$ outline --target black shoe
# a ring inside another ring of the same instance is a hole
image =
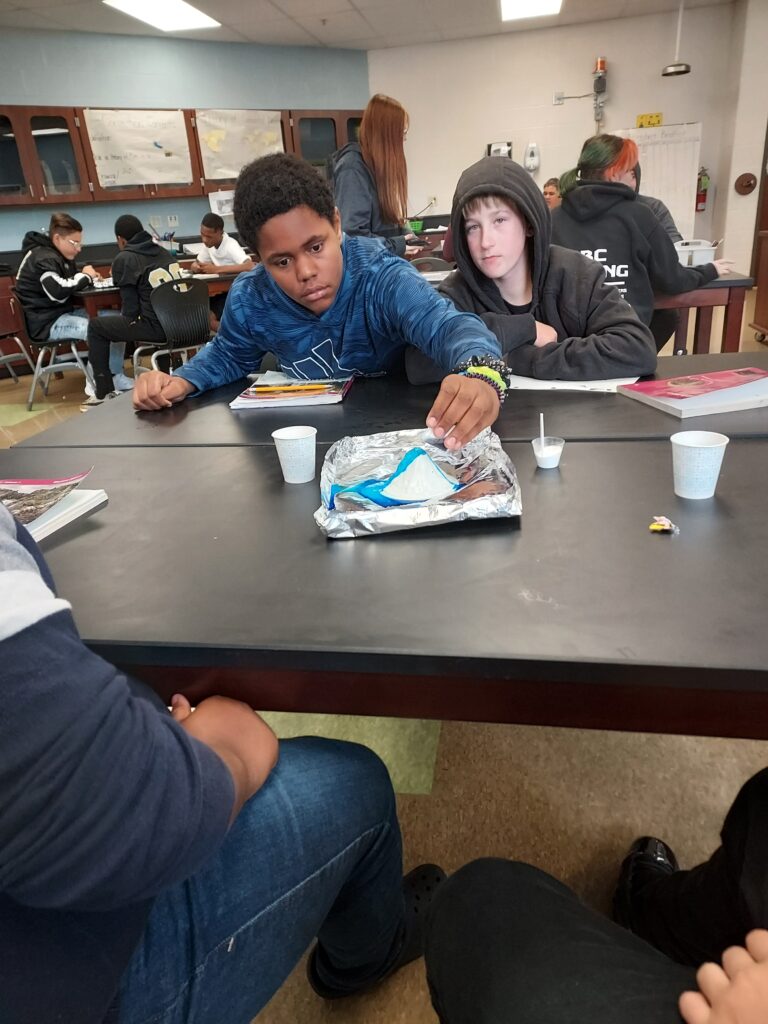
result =
[[[356,988],[345,989],[332,987],[324,983],[319,976],[317,963],[319,946],[316,944],[310,955],[307,965],[307,976],[312,989],[321,997],[330,1000],[359,994],[369,990],[407,964],[423,955],[426,935],[426,921],[428,909],[441,882],[445,880],[446,874],[441,868],[433,864],[424,864],[414,869],[404,877],[402,885],[405,902],[405,923],[401,948],[397,958],[385,973],[374,980]]]
[[[633,905],[643,888],[651,881],[671,875],[679,869],[678,862],[671,848],[659,838],[644,836],[635,840],[622,864],[613,899],[613,918],[617,923],[630,930],[634,930],[633,923]]]

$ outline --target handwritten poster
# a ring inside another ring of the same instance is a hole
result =
[[[668,208],[683,238],[689,239],[693,237],[694,227],[696,189],[700,155],[701,123],[686,123],[619,131],[615,134],[633,139],[638,146],[641,169],[641,193],[662,200]]]
[[[184,116],[181,110],[86,109],[84,113],[100,185],[104,188],[150,184],[189,184],[193,179]]]
[[[259,157],[284,150],[280,111],[217,109],[195,110],[196,122],[205,178],[211,180],[233,179],[238,176],[242,167]]]

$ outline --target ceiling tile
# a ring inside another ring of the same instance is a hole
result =
[[[424,7],[413,3],[413,0],[393,0],[395,1],[385,6],[368,7],[362,12],[366,21],[376,33],[403,36],[412,38],[416,34],[422,41],[422,34],[438,33],[438,28],[433,17],[428,13]]]
[[[309,16],[323,17],[345,11],[352,11],[352,4],[347,0],[274,0],[275,4],[286,14],[299,20]]]
[[[325,45],[331,47],[350,40],[372,35],[371,27],[359,12],[352,10],[324,16],[308,16],[297,18],[297,22]]]
[[[237,24],[230,26],[249,41],[269,45],[314,46],[320,45],[319,40],[291,19],[287,18],[278,20],[263,22],[258,21],[245,24]]]
[[[48,18],[39,14],[38,12],[30,10],[10,10],[6,11],[0,11],[0,26],[11,28],[19,28],[45,30],[55,30],[60,27]]]
[[[283,12],[276,7],[272,0],[191,0],[192,3],[202,11],[225,25],[253,22],[257,19],[277,20],[283,16]]]

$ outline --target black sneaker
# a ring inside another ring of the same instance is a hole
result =
[[[658,838],[646,836],[635,840],[622,864],[613,899],[613,918],[616,922],[629,930],[633,930],[633,904],[645,886],[650,882],[670,875],[679,870],[677,859],[669,846]]]
[[[404,966],[423,955],[426,936],[427,911],[441,882],[445,880],[446,874],[438,865],[424,864],[414,869],[403,878],[402,886],[405,899],[405,925],[403,941],[398,957],[386,972],[375,980],[353,989],[337,989],[325,984],[317,974],[318,944],[312,949],[307,965],[307,975],[311,988],[322,998],[332,1000],[360,994],[371,989]]]

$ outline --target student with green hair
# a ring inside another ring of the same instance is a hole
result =
[[[607,134],[592,136],[584,143],[577,167],[560,178],[562,205],[552,212],[552,239],[555,244],[579,251],[602,265],[608,283],[614,285],[633,307],[644,324],[651,324],[655,293],[673,295],[694,290],[728,272],[732,263],[724,260],[689,268],[682,266],[672,242],[660,221],[646,205],[639,201],[636,192],[637,147],[633,140]],[[657,349],[668,339],[656,336]]]

